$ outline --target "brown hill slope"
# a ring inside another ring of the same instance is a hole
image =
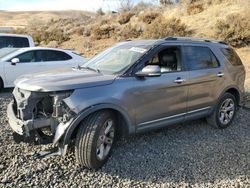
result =
[[[42,23],[47,22],[52,19],[67,18],[79,18],[85,16],[92,16],[95,14],[90,12],[84,11],[68,10],[70,11],[25,11],[27,12],[21,11],[14,12],[12,11],[0,11],[0,27],[7,27],[22,28],[27,26],[31,23],[33,22]]]

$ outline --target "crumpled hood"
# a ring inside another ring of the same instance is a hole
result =
[[[114,80],[116,76],[114,75],[105,75],[89,70],[84,69],[78,70],[80,69],[66,68],[62,68],[60,69],[56,69],[49,71],[34,74],[34,75],[30,74],[19,77],[15,82],[16,87],[20,88],[21,89],[32,91],[39,91],[43,92],[58,91],[69,90],[83,88],[92,87],[111,84]]]

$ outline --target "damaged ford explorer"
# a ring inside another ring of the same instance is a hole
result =
[[[223,42],[205,39],[169,37],[164,39],[153,40],[126,41],[117,44],[94,57],[83,65],[73,68],[64,68],[36,74],[23,76],[16,81],[16,86],[13,92],[13,99],[8,108],[8,117],[10,126],[14,132],[14,138],[16,142],[31,142],[35,144],[52,144],[51,149],[36,153],[36,157],[46,157],[54,155],[65,155],[69,144],[74,144],[77,163],[91,169],[98,169],[107,161],[117,137],[158,129],[168,125],[199,118],[206,118],[209,124],[217,128],[226,128],[232,123],[238,108],[243,102],[245,70],[238,56],[232,48]]]

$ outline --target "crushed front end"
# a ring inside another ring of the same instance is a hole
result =
[[[52,143],[55,145],[60,145],[60,140],[65,131],[70,124],[73,120],[76,115],[66,104],[63,100],[67,98],[72,94],[72,90],[68,91],[52,92],[36,92],[24,90],[16,87],[13,92],[13,99],[8,107],[7,114],[10,126],[14,132],[13,136],[15,141],[18,142],[24,141],[25,142],[31,142],[35,144],[47,144]]]

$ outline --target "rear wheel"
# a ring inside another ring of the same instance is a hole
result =
[[[230,93],[225,93],[221,98],[214,111],[212,115],[207,118],[208,123],[217,128],[225,128],[229,126],[232,122],[235,116],[236,111],[237,107],[237,104],[235,96]]]
[[[90,169],[97,169],[103,166],[109,157],[115,140],[115,129],[116,121],[113,113],[109,111],[101,111],[93,114],[86,118],[81,124],[76,137],[75,150],[76,159],[79,164],[84,166]]]

